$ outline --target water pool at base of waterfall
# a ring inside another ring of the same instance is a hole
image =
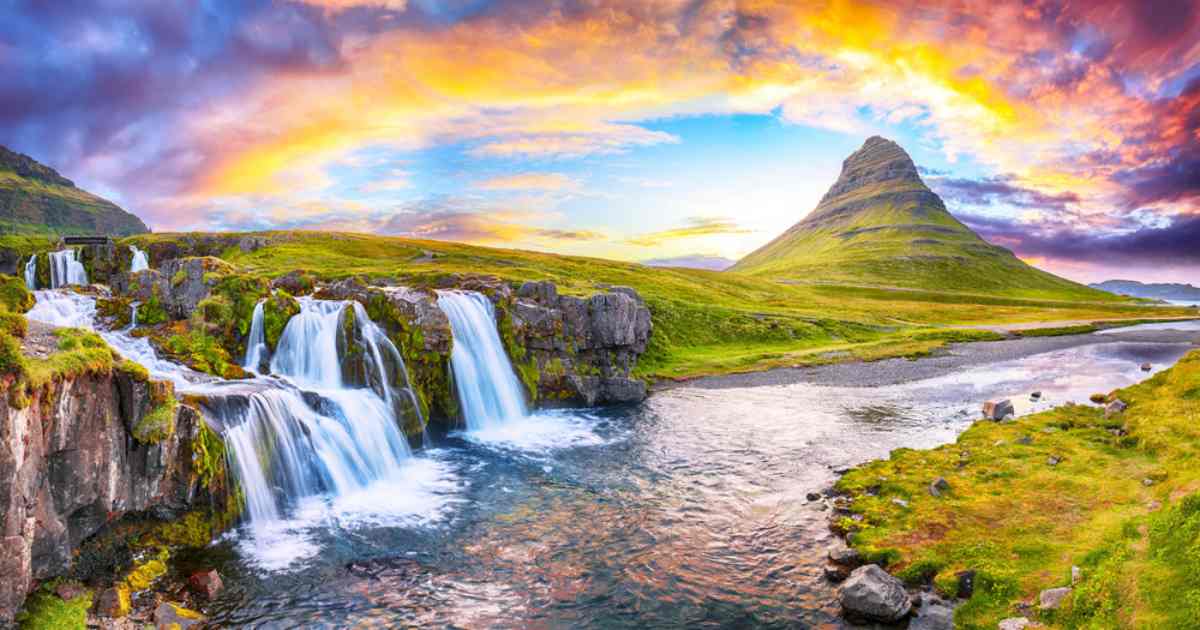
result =
[[[821,573],[826,550],[835,543],[820,503],[807,502],[805,494],[833,484],[836,469],[883,456],[896,447],[929,447],[948,442],[976,419],[981,400],[1011,396],[1023,414],[1146,379],[1141,362],[1165,368],[1192,347],[1187,344],[1108,341],[1100,336],[1096,343],[959,371],[924,380],[882,387],[850,387],[803,384],[715,389],[684,387],[657,393],[641,405],[603,410],[537,412],[510,429],[437,434],[405,464],[405,475],[338,498],[312,497],[294,506],[275,532],[246,525],[183,562],[220,570],[227,590],[207,611],[216,623],[230,627],[405,627],[419,625],[468,628],[843,627],[833,592]],[[1029,400],[1032,390],[1044,393],[1039,402]]]

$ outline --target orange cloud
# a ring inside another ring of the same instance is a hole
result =
[[[535,190],[556,191],[571,190],[577,188],[577,182],[568,176],[560,173],[523,173],[514,175],[498,177],[477,183],[476,187],[482,190],[491,191],[522,191]]]
[[[625,240],[629,244],[645,247],[655,247],[671,241],[709,236],[752,233],[752,231],[738,225],[734,220],[726,218],[700,217],[692,217],[687,221],[687,225],[677,228],[644,234]]]

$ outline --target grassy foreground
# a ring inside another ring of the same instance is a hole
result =
[[[1081,301],[1069,293],[1054,299],[1030,299],[931,291],[893,290],[823,284],[787,283],[750,275],[685,269],[649,268],[635,263],[371,235],[309,232],[271,232],[255,234],[269,240],[266,246],[248,253],[236,247],[236,236],[219,256],[245,271],[273,277],[302,269],[326,280],[359,275],[429,286],[448,274],[491,274],[510,281],[553,280],[564,294],[590,295],[602,284],[632,286],[640,292],[652,310],[655,329],[650,349],[638,364],[639,377],[676,378],[855,359],[868,360],[896,356],[920,356],[950,342],[1001,338],[994,332],[963,329],[974,325],[1050,321],[1199,316],[1194,310],[1148,307],[1134,300],[1096,292],[1101,301]],[[148,250],[154,244],[184,243],[203,234],[147,234],[122,240]]]
[[[846,517],[839,524],[849,530],[852,545],[910,583],[931,582],[948,596],[956,594],[958,572],[977,571],[975,595],[956,612],[956,627],[994,629],[1004,617],[1027,616],[1057,628],[1200,628],[1200,384],[1200,350],[1183,358],[1176,366],[1140,384],[1111,394],[1130,404],[1126,412],[1106,419],[1099,406],[1068,406],[1006,423],[978,422],[951,444],[928,451],[898,449],[888,460],[872,462],[848,473],[837,486],[852,497],[851,511],[862,519]],[[1061,610],[1038,612],[1036,599],[1041,590],[1071,585],[1071,567],[1080,566],[1083,575]],[[949,482],[950,491],[934,498],[928,486],[940,476]],[[1033,603],[1033,611],[1020,608],[1022,603]]]

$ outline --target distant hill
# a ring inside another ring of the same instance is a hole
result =
[[[85,235],[100,234],[123,236],[149,232],[148,228],[139,218],[104,199],[76,187],[72,181],[29,157],[0,146],[0,233],[12,234],[63,235]]]
[[[722,271],[734,265],[737,261],[718,256],[693,255],[645,260],[641,263],[651,267],[673,267],[699,269],[715,271]]]
[[[1027,265],[1008,250],[988,243],[949,213],[942,200],[923,183],[911,158],[896,142],[874,136],[844,161],[841,175],[810,214],[773,241],[739,261],[730,271],[806,283],[819,282],[976,293],[1045,299],[1113,300],[1112,296]]]
[[[1190,284],[1176,283],[1142,283],[1137,281],[1121,280],[1109,280],[1104,282],[1088,285],[1093,288],[1121,295],[1142,298],[1164,300],[1189,301],[1200,301],[1200,288]]]

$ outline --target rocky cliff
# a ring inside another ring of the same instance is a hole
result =
[[[128,515],[141,513],[169,519],[193,509],[225,510],[229,496],[225,482],[223,448],[195,410],[175,404],[166,385],[150,382],[137,369],[115,369],[109,374],[88,374],[57,380],[35,389],[23,408],[0,403],[0,576],[0,628],[10,621],[36,581],[69,573],[82,543]],[[4,384],[5,390],[19,386],[10,381]]]

